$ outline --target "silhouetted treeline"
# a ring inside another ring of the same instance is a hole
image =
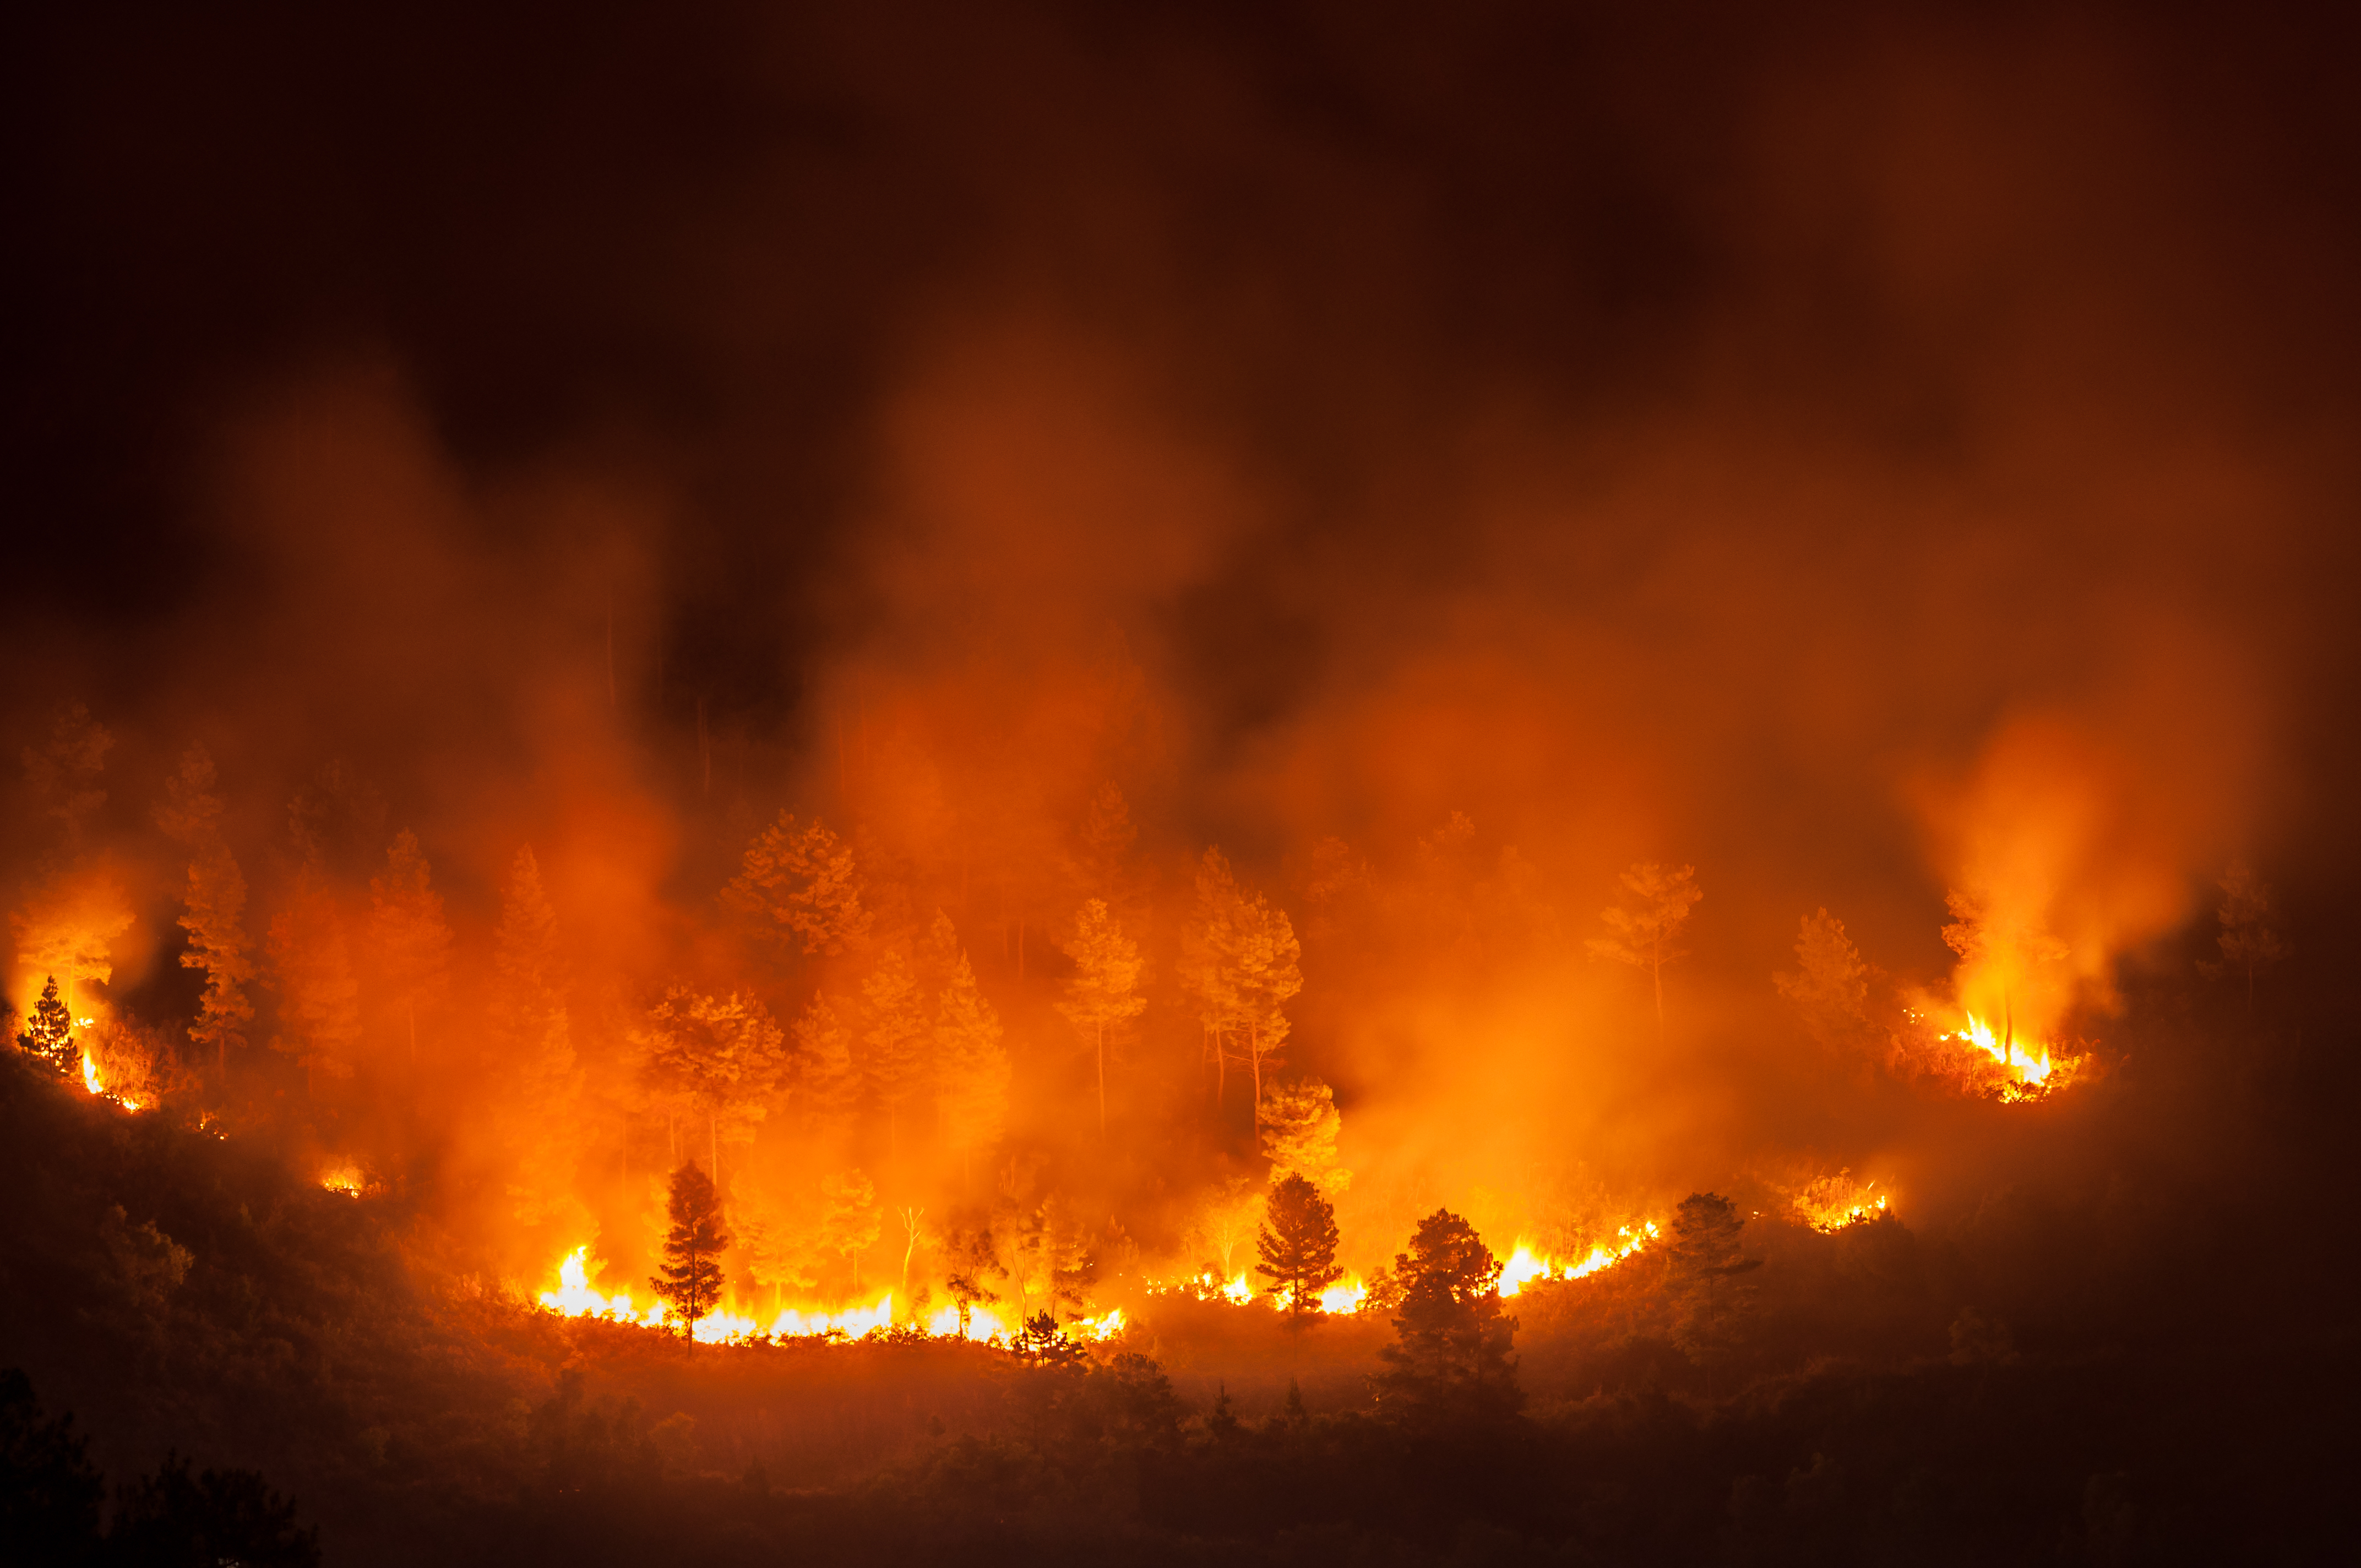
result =
[[[75,1410],[87,1452],[22,1399],[10,1407],[12,1496],[59,1497],[85,1543],[144,1517],[269,1516],[262,1482],[300,1497],[328,1563],[1193,1562],[1712,1563],[2302,1562],[2332,1498],[2343,1449],[2322,1420],[2352,1370],[2328,1284],[2346,1266],[2303,1194],[2327,1169],[2305,1163],[2350,1069],[2286,1033],[2158,1007],[2129,1069],[2071,1107],[2078,1133],[2116,1139],[2101,1182],[2034,1168],[1958,1218],[1922,1229],[1887,1216],[1824,1234],[1699,1194],[1659,1246],[1581,1282],[1532,1283],[1500,1307],[1514,1333],[1443,1315],[1422,1328],[1509,1368],[1514,1398],[1400,1399],[1372,1396],[1381,1346],[1411,1343],[1371,1314],[1288,1331],[1270,1310],[1169,1299],[1120,1343],[1080,1348],[1044,1333],[1025,1355],[904,1332],[868,1341],[704,1347],[620,1324],[556,1319],[450,1266],[424,1202],[397,1189],[357,1199],[300,1179],[266,1142],[125,1113],[23,1058],[0,1071],[0,1364],[27,1367],[49,1410]],[[1478,1278],[1488,1266],[1444,1223],[1424,1250]],[[2181,1138],[2125,1144],[2107,1119],[2162,1118]],[[2238,1182],[2193,1179],[2269,1138]],[[95,1474],[152,1477],[106,1499]]]

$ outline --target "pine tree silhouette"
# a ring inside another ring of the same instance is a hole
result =
[[[72,1074],[78,1067],[78,1054],[71,1041],[71,1017],[60,998],[57,983],[53,976],[48,978],[30,1018],[27,1030],[18,1037],[19,1047],[61,1074]]]
[[[1313,1184],[1300,1174],[1290,1172],[1273,1188],[1268,1206],[1268,1218],[1258,1235],[1258,1273],[1269,1280],[1268,1292],[1287,1313],[1290,1329],[1301,1329],[1318,1310],[1319,1292],[1344,1276],[1334,1258],[1340,1236],[1331,1206]]]
[[[718,1259],[730,1241],[723,1224],[720,1202],[710,1178],[692,1160],[672,1174],[668,1201],[669,1229],[664,1246],[662,1265],[651,1286],[683,1321],[684,1332],[693,1337],[696,1323],[717,1308],[723,1277]]]

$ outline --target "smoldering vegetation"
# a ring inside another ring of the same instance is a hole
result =
[[[168,1449],[262,1473],[320,1519],[330,1558],[1029,1555],[2115,1562],[2297,1550],[2328,1489],[2311,1416],[2350,1370],[2331,1310],[2350,1265],[2335,1178],[2351,795],[2349,115],[2312,75],[2332,39],[2157,16],[1469,16],[962,14],[925,5],[839,16],[696,8],[654,29],[320,21],[35,27],[17,103],[36,236],[5,264],[40,311],[6,375],[8,463],[28,518],[0,695],[14,1076],[5,1340],[46,1408],[75,1409],[109,1475],[157,1475]],[[1510,1297],[1521,1410],[1454,1425],[1379,1398],[1408,1238],[1439,1209],[1465,1217],[1499,1261],[1628,1256]],[[643,1314],[688,1165],[719,1192],[721,1310],[777,1342],[712,1345],[536,1307],[567,1257]],[[1292,1332],[1252,1290],[1274,1182],[1297,1173],[1333,1208],[1345,1286],[1379,1302]],[[1068,1332],[1014,1353],[946,1337],[961,1317],[1012,1336],[1040,1312]],[[787,1332],[852,1310],[898,1326],[851,1344]],[[1685,1200],[1709,1193],[1736,1226],[1708,1258]]]

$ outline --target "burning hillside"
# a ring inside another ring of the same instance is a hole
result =
[[[708,7],[654,15],[48,18],[16,39],[17,334],[0,428],[19,526],[0,679],[1,1178],[0,1492],[55,1503],[0,1555],[379,1561],[1178,1560],[1430,1562],[2234,1560],[2331,1488],[2297,1419],[2342,1363],[2343,1239],[2318,1230],[2351,1077],[2335,966],[2352,874],[2352,271],[2338,40],[2302,27],[2150,14],[1720,17],[1510,6],[1414,18],[1337,8]]]

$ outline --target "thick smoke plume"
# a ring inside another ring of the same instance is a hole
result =
[[[620,110],[651,141],[604,189],[507,133],[537,114],[579,130],[607,107],[462,97],[444,135],[502,148],[489,171],[451,143],[420,154],[475,185],[445,199],[371,172],[416,111],[281,103],[266,115],[252,170],[186,287],[235,302],[301,203],[355,170],[378,232],[252,351],[200,344],[122,395],[170,409],[145,441],[153,559],[100,565],[41,555],[71,609],[121,590],[139,607],[107,626],[26,595],[7,713],[25,756],[9,994],[22,1014],[52,972],[111,1027],[152,1030],[225,1115],[419,1196],[463,1264],[534,1288],[574,1246],[643,1277],[665,1171],[696,1156],[741,1215],[737,1277],[769,1301],[941,1287],[961,1229],[1003,1206],[1116,1269],[1191,1268],[1235,1242],[1234,1201],[1269,1169],[1253,1092],[1342,1113],[1328,1165],[1355,1265],[1373,1267],[1435,1203],[1570,1247],[1716,1185],[1784,1195],[1843,1168],[1971,1202],[1996,1136],[1926,1053],[1968,1013],[2108,1070],[2125,973],[2213,915],[2217,880],[2241,857],[2309,898],[2349,859],[2318,733],[2345,692],[2343,471],[2323,434],[2351,323],[2322,292],[2352,236],[2251,201],[2180,94],[2193,42],[2021,19],[1690,49],[1685,31],[1557,39],[1572,84],[1521,73],[1524,21],[1469,22],[1455,50],[1394,49],[1313,9],[1303,38],[1165,19],[1071,27],[727,26],[670,63],[705,82]],[[1214,1047],[1192,959],[1213,848],[1302,954],[1273,1056]],[[1635,866],[1693,868],[1697,898],[1657,967],[1601,949]],[[1140,1011],[1077,1025],[1078,931],[1093,898],[1138,946]],[[847,900],[807,929],[752,881],[764,833],[791,891],[836,853]],[[207,1023],[206,977],[239,968],[247,1018]],[[324,175],[292,143],[311,115],[333,121]],[[730,1060],[730,1090],[663,1062]],[[578,40],[590,80],[632,71]],[[1637,75],[1580,64],[1609,40]]]

